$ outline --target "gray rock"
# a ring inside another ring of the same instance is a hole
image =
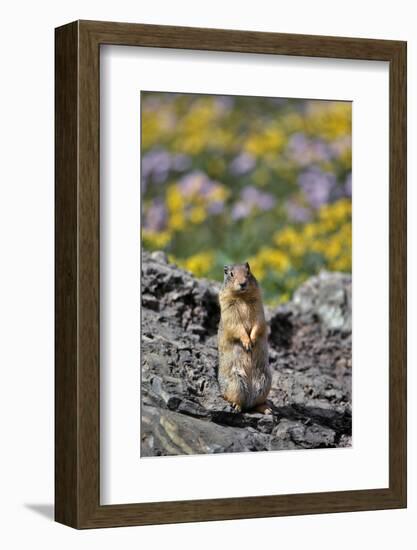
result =
[[[335,330],[348,333],[351,332],[351,279],[350,275],[339,273],[334,273],[323,271],[317,276],[311,278],[305,283],[294,293],[293,304],[300,314],[306,316],[316,316],[324,329],[330,331]]]
[[[179,413],[145,406],[142,411],[142,437],[141,456],[153,456],[187,454],[199,454],[269,450],[269,439],[264,435],[239,428],[225,427],[209,422],[189,417]]]
[[[296,291],[293,302],[266,311],[270,329],[270,364],[273,376],[270,398],[273,414],[235,413],[220,395],[217,380],[217,343],[216,336],[219,317],[218,292],[220,283],[196,278],[169,262],[162,252],[142,253],[142,286],[141,383],[142,405],[141,455],[146,456],[333,447],[351,446],[351,280],[349,276],[336,273],[323,273],[309,280]]]

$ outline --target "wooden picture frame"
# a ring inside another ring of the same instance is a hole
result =
[[[55,521],[77,528],[92,528],[167,523],[401,508],[406,507],[406,42],[330,37],[85,21],[77,21],[56,29],[56,166],[56,270],[55,465]],[[100,46],[106,44],[233,52],[382,61],[389,61],[390,107],[389,188],[389,279],[389,488],[379,489],[170,502],[113,505],[100,505],[99,490],[100,485],[99,450],[100,441],[99,270],[99,64]]]

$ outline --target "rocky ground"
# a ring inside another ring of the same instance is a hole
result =
[[[273,374],[270,400],[273,405],[273,414],[237,413],[221,398],[217,381],[217,349],[216,336],[219,314],[217,296],[219,284],[211,281],[199,279],[169,263],[162,252],[142,253],[142,335],[141,355],[142,367],[141,456],[257,451],[305,448],[347,447],[351,444],[351,279],[348,275],[325,272],[309,280],[298,289],[291,303],[266,310],[270,328],[270,364]]]

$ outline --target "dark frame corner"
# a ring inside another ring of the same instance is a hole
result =
[[[238,31],[87,21],[78,21],[55,29],[55,102],[56,122],[55,139],[56,253],[55,408],[55,521],[77,528],[90,528],[167,523],[383,509],[406,507],[406,56],[406,42],[394,41]],[[284,55],[388,61],[390,65],[390,235],[389,255],[390,297],[389,434],[389,488],[322,493],[103,506],[99,503],[99,52],[101,44],[109,44]]]

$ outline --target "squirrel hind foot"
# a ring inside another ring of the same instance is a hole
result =
[[[242,408],[239,404],[232,402],[231,405],[234,411],[234,412],[238,413],[242,412]]]
[[[267,415],[271,415],[273,414],[273,410],[271,406],[268,402],[264,402],[264,403],[259,404],[253,409],[257,412]]]

